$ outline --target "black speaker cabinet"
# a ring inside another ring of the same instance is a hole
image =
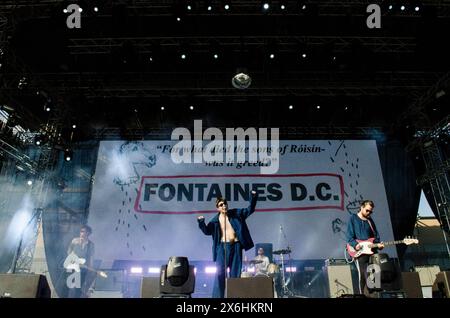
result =
[[[226,286],[226,298],[274,298],[273,278],[269,277],[249,277],[247,278],[231,278],[227,279]]]
[[[51,298],[51,291],[46,278],[44,275],[28,274],[0,274],[0,297],[21,298]]]
[[[160,277],[144,277],[142,278],[141,289],[141,298],[156,298],[160,297],[161,292],[160,291]]]
[[[402,272],[402,286],[403,286],[402,290],[406,293],[406,297],[409,298],[423,298],[422,288],[421,286],[419,274],[418,272]]]

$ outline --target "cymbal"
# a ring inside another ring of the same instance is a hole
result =
[[[291,253],[291,250],[289,249],[279,249],[281,250],[276,250],[271,253],[277,255],[282,254],[287,254]]]

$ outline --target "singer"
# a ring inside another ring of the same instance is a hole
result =
[[[253,190],[249,199],[250,207],[228,210],[227,200],[219,196],[216,200],[216,208],[218,212],[207,225],[203,216],[197,217],[198,221],[199,227],[205,235],[211,235],[213,240],[212,250],[213,256],[213,260],[216,264],[217,272],[214,285],[212,298],[224,298],[225,286],[225,281],[227,277],[227,268],[230,269],[230,277],[235,278],[240,277],[242,265],[242,251],[255,247],[246,222],[247,217],[251,215],[255,210],[257,199],[257,193]]]

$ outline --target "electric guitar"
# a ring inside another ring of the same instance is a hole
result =
[[[106,273],[103,271],[99,271],[93,268],[86,265],[85,266],[86,260],[86,259],[78,257],[74,252],[71,252],[67,257],[65,260],[63,265],[65,269],[73,270],[79,273],[81,268],[84,268],[90,271],[95,272],[99,275],[104,278],[108,277]]]
[[[347,251],[349,255],[353,258],[357,258],[362,255],[371,255],[375,253],[371,250],[374,248],[378,248],[380,243],[373,243],[374,239],[375,238],[370,238],[367,240],[356,240],[361,248],[357,250],[347,243]],[[405,245],[417,244],[419,243],[418,239],[408,238],[404,238],[406,239],[396,241],[392,241],[384,242],[382,243],[386,246],[400,244],[407,244]]]

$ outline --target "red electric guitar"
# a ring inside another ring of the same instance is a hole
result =
[[[374,239],[375,238],[371,238],[367,240],[356,240],[361,247],[359,250],[354,249],[354,248],[347,243],[347,251],[349,255],[353,258],[357,258],[363,254],[367,255],[371,255],[375,253],[371,250],[374,248],[378,248],[379,243],[373,243]],[[392,241],[384,242],[382,243],[386,246],[400,244],[407,244],[405,245],[417,244],[419,243],[418,239],[408,238],[404,238],[406,239],[396,241]]]

